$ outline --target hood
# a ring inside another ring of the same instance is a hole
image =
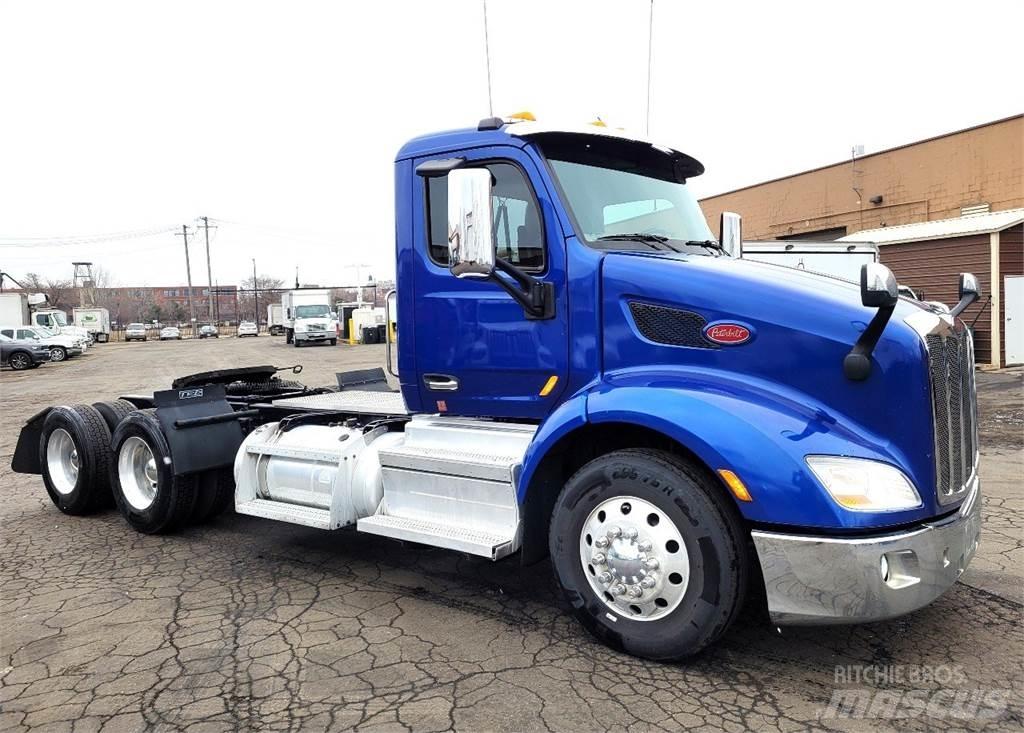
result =
[[[851,381],[843,374],[843,359],[877,311],[860,304],[859,284],[781,266],[745,260],[686,255],[615,253],[606,256],[603,263],[605,337],[604,370],[628,369],[644,363],[729,373],[733,377],[760,383],[794,398],[824,415],[827,422],[851,428],[861,439],[861,443],[904,468],[920,488],[933,482],[931,404],[926,352],[922,338],[904,319],[926,310],[922,304],[901,298],[872,355],[872,372],[865,381]],[[717,345],[708,341],[701,330],[717,323],[737,325],[749,331],[749,338],[735,345]],[[664,331],[653,341],[650,329],[675,323],[676,331]],[[672,310],[697,315],[689,320],[678,320]],[[638,320],[647,317],[647,336]],[[634,303],[657,307],[638,310]]]

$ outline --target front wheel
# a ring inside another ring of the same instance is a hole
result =
[[[14,370],[26,370],[32,367],[34,363],[32,358],[28,353],[22,352],[13,352],[9,358],[9,365]]]
[[[59,346],[50,347],[50,361],[57,362],[61,362],[67,359],[68,355],[66,348]]]
[[[576,617],[595,636],[609,646],[640,657],[669,661],[691,656],[717,639],[729,626],[742,604],[748,571],[742,525],[737,510],[708,473],[675,455],[658,451],[634,449],[615,452],[589,462],[569,480],[555,504],[549,542],[555,574]]]

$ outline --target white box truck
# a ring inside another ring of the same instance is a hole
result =
[[[297,347],[311,343],[329,343],[336,346],[337,340],[337,324],[331,309],[329,291],[324,289],[299,289],[282,293],[281,306],[284,312],[284,324],[287,343],[292,343]]]
[[[57,333],[71,336],[78,345],[86,346],[90,340],[89,333],[84,329],[69,324],[66,312],[45,307],[48,298],[42,293],[9,292],[0,294],[0,323],[11,325],[41,326]]]
[[[72,314],[74,325],[85,329],[90,335],[93,341],[100,343],[108,343],[111,331],[109,311],[105,308],[92,307],[88,308],[74,308]]]
[[[0,293],[0,322],[27,326],[30,322],[30,296],[22,292]],[[41,302],[45,302],[45,297],[40,294]]]
[[[279,303],[272,303],[267,306],[267,318],[268,330],[271,335],[281,335],[285,333],[285,329],[283,313],[283,306]]]

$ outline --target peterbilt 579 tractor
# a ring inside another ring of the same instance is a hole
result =
[[[549,562],[575,616],[604,643],[648,659],[679,659],[708,646],[729,627],[748,594],[763,596],[774,625],[866,622],[906,614],[935,600],[957,580],[977,549],[980,511],[973,346],[960,314],[980,295],[975,277],[961,274],[961,301],[952,308],[900,298],[894,275],[878,262],[863,266],[859,283],[741,259],[739,217],[725,214],[717,240],[686,185],[704,166],[685,153],[605,128],[557,129],[532,121],[487,118],[476,127],[418,137],[402,147],[396,158],[397,359],[387,345],[393,392],[382,371],[339,374],[339,387],[311,388],[261,365],[180,377],[166,390],[96,404],[48,406],[23,427],[13,461],[14,471],[40,474],[53,503],[66,514],[84,514],[113,501],[133,529],[154,534],[208,518],[230,505],[243,514],[331,531],[349,529],[507,562]]]

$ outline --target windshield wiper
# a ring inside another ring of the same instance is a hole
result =
[[[721,244],[714,240],[689,240],[684,242],[685,245],[705,247],[707,249],[716,250],[724,253],[725,251]]]
[[[632,241],[644,243],[649,245],[654,249],[659,249],[656,245],[663,245],[673,251],[678,251],[668,243],[670,238],[660,235],[645,233],[624,233],[626,234],[606,235],[598,237],[596,241]]]

